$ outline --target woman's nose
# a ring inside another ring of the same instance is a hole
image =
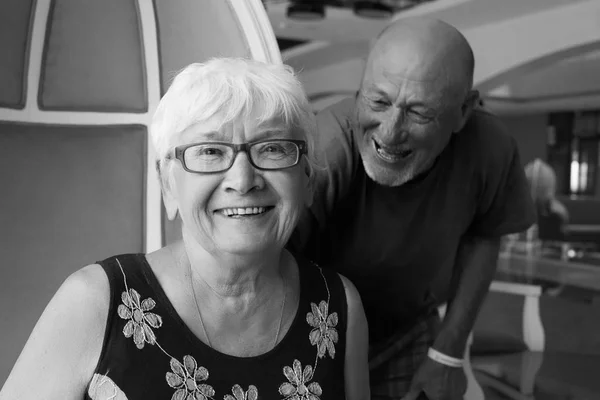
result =
[[[237,155],[232,166],[226,173],[224,184],[226,190],[233,190],[243,194],[247,193],[255,189],[259,190],[263,188],[265,184],[262,176],[254,166],[250,162],[247,153],[243,152],[237,153]]]

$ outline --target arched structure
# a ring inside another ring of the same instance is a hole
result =
[[[261,0],[8,0],[0,3],[0,115],[0,180],[2,184],[2,210],[0,214],[1,263],[0,274],[0,316],[3,339],[0,343],[0,382],[1,386],[33,326],[52,294],[69,274],[84,265],[120,252],[149,252],[163,246],[165,227],[152,147],[147,135],[152,113],[174,74],[191,62],[200,62],[214,56],[239,56],[277,63],[281,60],[276,40]]]

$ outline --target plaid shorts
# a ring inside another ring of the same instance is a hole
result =
[[[384,344],[371,346],[369,363],[370,373],[371,399],[376,400],[400,399],[408,392],[412,378],[423,360],[427,355],[427,351],[432,345],[441,321],[437,310],[433,310],[423,318],[418,321],[411,329],[388,340]]]

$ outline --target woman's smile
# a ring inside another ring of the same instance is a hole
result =
[[[264,216],[274,209],[274,206],[248,206],[244,207],[233,207],[223,208],[215,210],[217,214],[228,218],[239,219],[243,219],[254,218]]]

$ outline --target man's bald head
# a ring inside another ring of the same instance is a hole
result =
[[[478,95],[477,91],[471,90],[474,64],[472,51],[464,36],[454,28],[441,21],[417,18],[399,20],[388,27],[377,39],[369,54],[360,88],[356,98],[355,115],[357,127],[354,131],[365,170],[372,180],[384,186],[400,186],[428,170],[448,144],[453,134],[461,131],[469,119]]]
[[[474,57],[471,47],[463,35],[455,28],[440,20],[421,18],[406,18],[395,21],[383,30],[377,38],[371,49],[367,62],[364,78],[367,78],[374,65],[390,65],[392,70],[397,65],[399,70],[410,69],[416,79],[426,80],[444,78],[453,88],[467,91],[472,88],[474,67]]]

